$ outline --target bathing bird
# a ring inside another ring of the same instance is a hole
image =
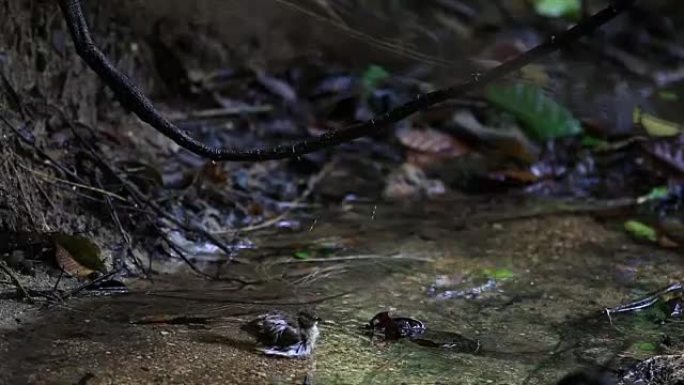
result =
[[[296,322],[292,322],[285,313],[278,311],[271,311],[258,317],[243,326],[243,330],[255,336],[259,345],[258,350],[267,355],[294,358],[307,358],[312,354],[317,340],[320,334],[318,326],[320,319],[313,313],[309,311],[299,311]]]

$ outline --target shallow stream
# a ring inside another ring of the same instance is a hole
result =
[[[268,229],[248,236],[256,247],[239,254],[237,263],[220,266],[222,281],[209,281],[183,269],[145,281],[128,282],[133,293],[119,296],[74,299],[41,313],[38,318],[21,320],[17,329],[4,331],[0,346],[0,360],[5,368],[0,374],[0,382],[10,384],[304,384],[516,384],[552,384],[565,374],[592,364],[621,365],[625,360],[644,358],[660,352],[666,337],[671,346],[680,344],[684,335],[678,323],[658,323],[641,314],[608,318],[601,310],[633,300],[683,278],[682,255],[632,241],[620,228],[581,214],[545,214],[539,202],[460,198],[431,203],[418,208],[356,204],[301,217],[302,231]],[[253,340],[238,328],[245,321],[264,310],[277,309],[295,312],[302,308],[314,308],[324,320],[315,356],[307,361],[264,357],[256,352]],[[404,340],[393,342],[371,341],[359,327],[383,309],[422,320],[429,330],[459,334],[481,342],[477,354],[423,346]],[[206,267],[213,274],[216,266]]]

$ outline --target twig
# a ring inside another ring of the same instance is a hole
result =
[[[414,99],[375,119],[326,133],[318,137],[301,141],[293,144],[250,150],[210,147],[181,130],[161,114],[142,90],[129,79],[126,75],[119,71],[96,45],[90,33],[80,0],[57,0],[67,23],[78,54],[114,93],[116,97],[123,105],[131,110],[141,119],[182,147],[198,155],[217,161],[259,161],[294,157],[344,143],[365,136],[375,134],[381,129],[406,118],[414,113],[450,99],[456,98],[480,89],[489,84],[521,69],[525,66],[566,46],[591,33],[633,5],[636,0],[614,0],[607,7],[564,32],[550,36],[546,41],[511,60],[505,62],[483,74],[475,74],[470,81],[451,87],[420,95]]]
[[[58,288],[60,283],[61,283],[62,278],[64,277],[65,271],[64,269],[60,268],[60,273],[57,280],[56,279],[54,286],[53,284],[52,291],[53,293],[57,293],[59,290]]]
[[[100,188],[94,187],[79,183],[72,182],[67,180],[51,176],[32,169],[27,167],[20,164],[19,166],[30,173],[35,175],[47,181],[62,183],[72,186],[98,193],[104,195],[106,199],[113,198],[128,203],[130,202],[127,199],[119,195]]]
[[[86,182],[76,174],[70,170],[63,166],[39,147],[36,143],[24,137],[19,131],[1,112],[0,115],[0,121],[4,123],[11,131],[13,131],[20,141],[32,147],[35,152],[41,157],[47,160],[49,165],[58,171],[62,173],[62,175],[68,176],[74,180],[79,182],[84,185]]]
[[[155,225],[155,227],[160,237],[162,237],[169,247],[189,266],[192,271],[205,278],[214,279],[215,277],[208,274],[204,272],[195,265],[185,254],[183,250],[179,246],[169,239],[163,232],[159,226]],[[168,251],[164,250],[162,251],[169,256],[172,257],[172,256]]]
[[[116,275],[120,273],[122,269],[117,269],[101,276],[76,288],[65,294],[60,299],[65,300],[72,296],[73,296],[84,290],[94,286],[102,282],[107,280]]]
[[[604,310],[609,319],[613,313],[615,314],[638,311],[652,306],[660,300],[663,295],[675,292],[680,292],[684,290],[684,286],[680,283],[677,283],[670,285],[665,288],[655,292],[642,299],[618,306],[610,308]]]
[[[287,0],[273,0],[295,11],[317,20],[328,24],[342,31],[351,37],[364,42],[393,54],[415,60],[427,64],[444,67],[451,67],[460,64],[453,61],[447,60],[412,49],[405,45],[396,44],[360,31],[349,26],[339,17],[328,18],[309,10],[293,1]],[[329,10],[324,6],[330,15],[332,9]]]
[[[197,234],[204,237],[214,244],[226,254],[231,260],[234,252],[223,242],[215,236],[199,226],[194,226],[186,224],[176,218],[167,212],[154,201],[145,196],[136,185],[120,175],[115,168],[109,165],[100,155],[101,151],[97,151],[93,144],[85,140],[78,132],[74,124],[70,119],[66,119],[62,111],[57,110],[65,119],[75,136],[86,148],[97,165],[111,174],[121,183],[136,202],[143,207],[149,207],[158,216],[164,218],[185,231]],[[81,124],[84,128],[88,129],[93,136],[95,136],[95,132],[91,126]]]
[[[32,304],[34,303],[33,299],[17,277],[11,269],[6,265],[4,261],[0,261],[0,270],[7,274],[13,283],[17,290],[28,302]]]
[[[105,201],[106,201],[113,221],[117,227],[124,241],[127,254],[140,269],[141,272],[145,273],[145,269],[141,261],[137,257],[133,251],[131,238],[129,233],[124,229],[117,211],[115,206],[112,200],[109,196],[105,196]],[[104,187],[101,181],[99,176],[96,176],[96,180],[101,189],[104,190]]]

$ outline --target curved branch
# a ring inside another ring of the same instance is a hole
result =
[[[470,80],[455,86],[420,95],[410,101],[375,119],[326,133],[320,136],[291,144],[259,149],[248,150],[209,147],[186,133],[160,114],[149,99],[127,76],[118,70],[95,44],[89,30],[82,8],[80,0],[57,0],[60,6],[73,39],[77,53],[114,93],[118,100],[145,122],[184,148],[198,155],[217,161],[260,161],[293,157],[341,144],[374,133],[378,130],[438,103],[467,94],[519,70],[526,65],[559,49],[594,31],[634,4],[636,0],[614,0],[609,6],[566,31],[551,37],[545,42],[511,60],[504,63],[482,74],[474,74]]]

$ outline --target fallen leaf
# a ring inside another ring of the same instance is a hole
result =
[[[367,91],[371,91],[375,89],[383,80],[387,79],[390,75],[383,67],[376,65],[370,65],[362,75],[362,82],[364,87]]]
[[[85,237],[63,234],[53,234],[56,249],[55,254],[56,261],[59,267],[67,273],[79,277],[85,277],[91,274],[95,271],[106,272],[105,265],[101,258],[101,253],[98,246]]]
[[[624,226],[625,230],[635,238],[642,240],[647,240],[653,242],[657,242],[658,238],[656,230],[650,226],[647,225],[635,220],[630,220],[626,222],[625,221]]]
[[[404,163],[402,166],[391,172],[387,179],[386,185],[383,193],[383,197],[390,200],[406,200],[417,199],[425,196],[430,197],[446,193],[446,188],[441,180],[428,178],[424,172],[419,168],[409,163]]]
[[[486,98],[492,104],[516,117],[522,124],[527,134],[539,140],[544,140],[580,134],[583,130],[580,122],[567,109],[556,102],[539,87],[529,84],[518,83],[510,85],[493,85],[488,87],[486,91]]]
[[[634,113],[634,122],[641,125],[650,136],[655,137],[672,137],[684,132],[684,127],[676,123],[659,118],[644,112],[639,108],[635,108]]]
[[[295,251],[294,256],[295,258],[301,260],[306,260],[311,258],[312,257],[312,253],[309,251],[305,250]]]
[[[208,180],[214,183],[219,184],[225,184],[228,180],[228,175],[223,167],[223,163],[208,161],[203,167],[201,171],[202,176]]]
[[[55,255],[56,262],[59,268],[63,271],[68,275],[78,277],[86,277],[91,275],[94,271],[82,265],[75,260],[68,251],[58,244],[56,244]]]
[[[485,277],[499,280],[508,279],[514,277],[514,273],[510,269],[504,268],[500,268],[496,269],[483,269],[482,273]]]
[[[658,245],[664,248],[679,248],[679,244],[665,235],[661,235],[658,239]]]
[[[417,166],[424,167],[430,166],[443,160],[450,159],[465,155],[471,152],[470,148],[450,135],[430,128],[424,129],[404,128],[396,131],[396,135],[399,141],[408,149],[407,154],[407,162]]]
[[[637,198],[637,203],[641,204],[647,202],[656,200],[660,200],[667,197],[669,194],[669,190],[667,186],[659,186],[654,188],[647,194]]]
[[[468,136],[475,136],[480,143],[474,149],[485,154],[491,158],[504,160],[510,158],[521,161],[526,164],[530,164],[537,160],[539,153],[539,149],[525,137],[525,135],[517,129],[513,128],[509,129],[503,129],[488,127],[484,125],[468,110],[461,110],[454,113],[451,120],[461,129],[466,131]]]
[[[580,0],[536,0],[533,2],[536,13],[542,16],[558,18],[559,17],[568,17],[575,18],[579,16],[581,9],[581,4]]]

